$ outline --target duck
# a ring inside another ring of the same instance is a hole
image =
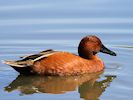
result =
[[[65,76],[78,75],[90,73],[94,73],[102,71],[105,69],[105,65],[101,58],[97,56],[97,53],[101,52],[104,53],[114,56],[116,56],[116,53],[112,51],[103,45],[102,41],[97,36],[93,35],[89,35],[82,38],[78,46],[78,54],[79,55],[68,52],[52,50],[52,49],[45,50],[37,54],[33,54],[24,56],[22,56],[20,60],[12,61],[14,60],[5,60],[4,63],[10,66],[16,70],[18,72],[23,75],[36,75],[53,76]]]

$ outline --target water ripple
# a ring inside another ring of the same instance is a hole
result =
[[[132,23],[133,23],[133,19],[131,18],[53,18],[55,19],[50,18],[50,19],[47,18],[43,19],[45,18],[41,19],[43,18],[35,19],[32,18],[28,19],[12,19],[4,20],[0,20],[0,26],[3,26],[12,25],[10,26],[15,25],[24,25],[33,24],[31,25],[36,24],[115,24],[120,23],[118,24],[122,23],[120,24],[124,23],[123,24],[129,23],[127,24]]]

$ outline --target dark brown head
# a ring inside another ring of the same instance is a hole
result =
[[[98,54],[96,53],[101,52],[109,54],[113,56],[116,56],[116,53],[115,53],[104,46],[99,38],[95,36],[89,35],[91,36],[87,36],[82,39],[79,45],[78,50],[79,56],[85,58],[85,59],[89,59],[93,57],[93,55]]]

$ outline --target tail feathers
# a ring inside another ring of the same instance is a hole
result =
[[[33,66],[34,64],[34,62],[38,61],[44,58],[48,58],[47,57],[56,53],[58,52],[56,51],[54,51],[50,49],[48,50],[43,51],[38,54],[35,54],[22,57],[24,59],[16,61],[8,60],[2,61],[3,63],[11,66],[12,67],[24,67]]]
[[[6,60],[1,62],[3,62],[3,63],[11,66],[18,67],[26,67],[26,63],[25,65],[23,61],[23,64],[21,61],[21,63],[16,61]]]

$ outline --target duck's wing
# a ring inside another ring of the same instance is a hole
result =
[[[51,52],[56,52],[52,49],[49,49],[47,50],[42,51],[38,54],[43,54]]]
[[[23,59],[23,60],[34,59],[43,55],[50,53],[55,52],[54,50],[50,49],[42,51],[37,54],[32,54],[24,56],[19,57]]]
[[[59,51],[54,51],[50,49],[48,50],[46,50],[41,52],[37,54],[29,55],[22,58],[24,59],[16,61],[6,60],[2,62],[4,63],[11,66],[18,67],[23,67],[32,66],[34,63],[35,62],[44,58],[48,58],[47,57],[54,54],[58,52]]]

